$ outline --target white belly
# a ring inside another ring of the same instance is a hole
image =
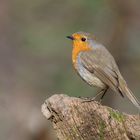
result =
[[[87,82],[89,84],[93,86],[99,87],[103,89],[107,86],[106,85],[92,73],[91,73],[86,69],[80,65],[80,69],[79,66],[77,70],[80,76],[81,76],[83,80]]]
[[[77,70],[78,73],[84,81],[88,83],[89,85],[98,87],[102,89],[105,89],[106,87],[106,85],[98,78],[94,75],[94,72],[92,73],[87,70],[81,63],[80,58],[78,59],[77,60],[74,65],[76,70]]]

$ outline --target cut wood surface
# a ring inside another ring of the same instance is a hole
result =
[[[42,111],[45,117],[51,121],[54,129],[59,140],[140,140],[140,116],[138,115],[130,115],[123,113],[121,113],[109,107],[105,106],[103,106],[99,103],[95,101],[89,102],[83,102],[83,100],[79,98],[71,97],[61,94],[56,94],[47,99],[43,105],[42,106]]]

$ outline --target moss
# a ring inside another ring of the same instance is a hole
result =
[[[99,130],[100,134],[99,132],[100,140],[104,140],[104,131],[106,126],[104,122],[104,121],[101,120],[100,124],[99,125]]]
[[[123,122],[124,121],[124,117],[122,113],[121,115],[121,113],[116,111],[116,112],[111,109],[109,109],[110,114],[111,118],[113,118],[118,121],[121,122]]]

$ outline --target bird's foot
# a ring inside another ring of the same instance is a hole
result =
[[[83,99],[87,100],[85,99],[90,99],[92,97],[83,97],[79,96],[78,98],[85,100]]]
[[[101,104],[102,103],[102,99],[101,98],[98,102]]]
[[[93,98],[87,97],[82,97],[80,98],[84,101],[81,102],[90,102],[95,101],[96,98],[94,96]]]
[[[92,97],[78,97],[80,98],[84,101],[81,102],[90,102],[95,101],[96,98],[100,95],[102,95],[99,101],[100,105],[105,94],[108,89],[107,87],[106,89],[102,89],[96,96]]]

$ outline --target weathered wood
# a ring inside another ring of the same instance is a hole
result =
[[[50,120],[52,122],[53,126],[56,131],[58,139],[63,140],[140,140],[140,116],[138,115],[130,115],[123,113],[121,113],[111,108],[106,106],[102,106],[102,105],[95,101],[89,102],[83,102],[83,100],[78,98],[71,97],[64,95],[60,94],[62,95],[54,95],[45,101],[45,102],[42,106],[42,111],[46,118]]]

